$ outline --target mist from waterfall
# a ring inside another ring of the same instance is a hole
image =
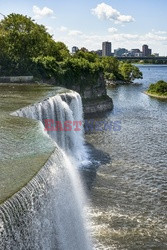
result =
[[[87,250],[92,249],[91,244],[85,223],[86,218],[83,212],[83,208],[85,204],[85,200],[84,193],[77,170],[77,163],[84,164],[88,157],[84,143],[83,132],[81,128],[81,131],[48,131],[49,136],[55,141],[55,151],[40,172],[21,190],[0,206],[0,249],[27,249],[36,250],[40,249],[45,250]],[[21,109],[13,113],[12,115],[39,120],[40,122],[41,136],[48,136],[44,130],[45,119],[52,119],[63,123],[68,120],[72,121],[82,121],[82,102],[79,94],[72,92],[54,96],[36,104]]]

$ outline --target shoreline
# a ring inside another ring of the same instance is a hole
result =
[[[142,83],[138,83],[133,81],[129,82],[120,80],[115,80],[109,81],[110,80],[106,81],[106,87],[120,86],[127,85],[125,86],[133,85],[137,85],[135,86],[142,85]]]
[[[144,92],[144,93],[149,96],[152,97],[159,99],[167,100],[167,96],[160,95],[156,94],[152,94],[147,91]]]

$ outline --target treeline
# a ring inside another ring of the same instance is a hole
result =
[[[159,58],[161,59],[156,59],[153,57],[149,59],[140,60],[136,59],[130,59],[130,58],[122,60],[123,61],[128,63],[141,64],[167,64],[167,60],[163,59]]]
[[[65,44],[61,42],[55,42],[52,37],[47,31],[44,25],[39,25],[30,18],[19,14],[11,14],[0,21],[0,76],[7,76],[32,75],[39,80],[45,80],[53,78],[56,79],[57,84],[62,84],[68,86],[78,84],[84,86],[96,83],[100,75],[102,75],[108,80],[121,80],[129,82],[133,81],[136,78],[142,78],[142,74],[137,67],[127,62],[119,62],[115,57],[105,57],[101,58],[94,53],[89,52],[85,49],[82,49],[75,54],[71,55]]]

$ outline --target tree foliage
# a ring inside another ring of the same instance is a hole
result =
[[[101,60],[101,62],[103,66],[104,71],[104,75],[107,80],[122,80],[122,77],[119,71],[119,63],[120,65],[119,60],[114,57],[103,57]]]
[[[119,68],[121,74],[124,80],[124,81],[129,82],[131,82],[136,79],[140,79],[141,78],[142,80],[142,72],[140,72],[139,68],[130,63],[122,62],[121,61]]]
[[[31,65],[34,58],[41,57],[54,57],[58,62],[69,56],[69,52],[67,48],[63,43],[59,42],[56,43],[52,38],[52,37],[47,31],[45,27],[36,23],[29,17],[18,14],[12,14],[0,21],[0,57],[1,73],[12,74],[20,74],[24,73],[25,74],[29,73],[32,69]]]
[[[48,79],[52,77],[56,77],[58,78],[60,74],[60,68],[59,64],[55,58],[50,56],[42,57],[44,56],[40,56],[38,57],[33,59],[33,64],[35,68],[35,72],[37,77],[44,79]]]
[[[166,82],[162,80],[160,81],[156,82],[158,83],[152,84],[150,85],[148,91],[148,92],[152,93],[156,93],[162,95],[167,95],[167,82]]]
[[[62,83],[65,83],[69,88],[71,84],[72,85],[79,85],[82,87],[90,85],[96,84],[100,73],[104,71],[103,70],[100,64],[96,63],[90,62],[84,58],[77,58],[73,57],[75,58],[69,58],[65,60],[61,64],[61,79]]]
[[[80,49],[82,50],[77,51],[74,55],[73,57],[76,58],[83,58],[89,61],[90,62],[97,62],[99,59],[98,55],[96,53],[85,51],[87,50]]]
[[[96,84],[98,80],[102,75],[109,80],[117,80],[132,81],[136,78],[141,78],[142,75],[138,68],[128,63],[120,63],[115,57],[99,57],[95,52],[90,52],[84,48],[81,49],[75,54],[71,56],[65,44],[61,42],[55,42],[44,26],[36,23],[29,17],[18,14],[11,14],[0,21],[0,76],[9,75],[33,75],[41,79],[56,78],[57,82],[62,83],[69,86],[73,84],[77,84],[83,87],[89,85]]]

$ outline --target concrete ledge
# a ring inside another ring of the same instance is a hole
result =
[[[29,183],[38,173],[43,167],[48,160],[50,156],[55,149],[55,144],[50,138],[43,133],[43,128],[39,121],[11,115],[17,110],[21,109],[24,107],[30,106],[40,102],[41,103],[49,97],[61,94],[67,91],[59,87],[56,87],[44,85],[22,84],[0,84],[0,115],[1,119],[0,134],[0,205],[6,201]]]
[[[34,78],[33,76],[8,76],[10,77],[6,76],[8,77],[3,76],[5,77],[0,77],[0,83],[26,83],[33,82]]]

